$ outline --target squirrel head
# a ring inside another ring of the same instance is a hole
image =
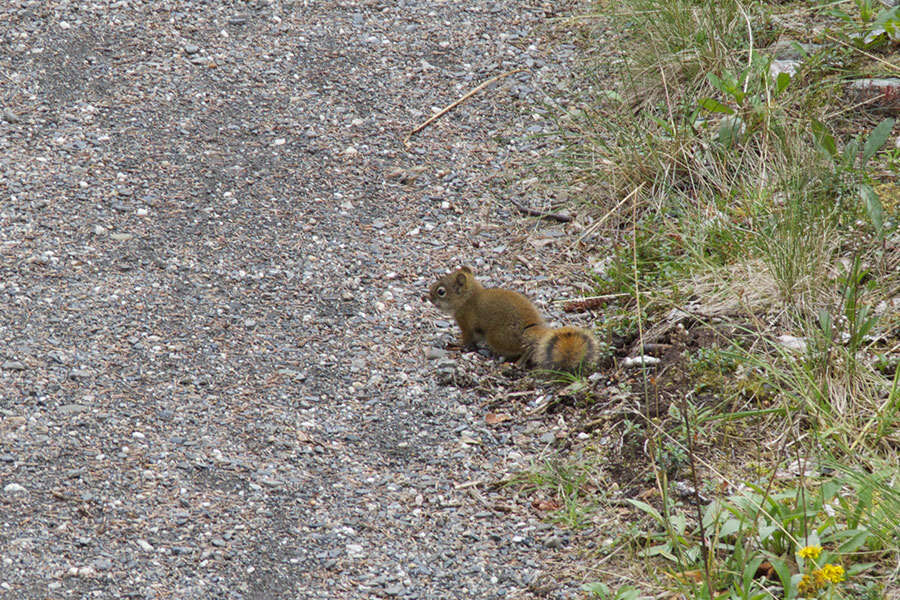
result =
[[[451,314],[470,297],[478,284],[470,267],[463,266],[439,279],[429,289],[429,300],[440,310],[445,313]]]

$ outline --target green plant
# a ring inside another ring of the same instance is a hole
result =
[[[581,460],[575,459],[555,458],[544,460],[513,482],[524,485],[525,489],[547,491],[553,495],[555,502],[550,503],[547,507],[558,506],[549,512],[550,521],[574,529],[581,528],[589,524],[591,514],[596,505],[594,490],[598,487],[594,481],[597,474],[593,461],[585,458]]]
[[[869,49],[886,45],[900,35],[900,6],[885,8],[879,7],[877,0],[853,0],[858,13],[854,16],[846,12],[836,5],[829,5],[827,13],[839,19],[844,23],[845,29],[835,33],[860,48]],[[876,7],[882,9],[876,13]]]
[[[900,173],[900,148],[895,148],[891,149],[886,149],[883,153],[886,164],[887,170],[896,173]]]
[[[842,521],[834,516],[834,510],[846,497],[839,494],[846,482],[842,477],[823,480],[814,490],[806,490],[802,482],[798,487],[773,494],[756,486],[750,486],[752,491],[732,498],[706,513],[705,519],[712,528],[718,522],[718,531],[726,533],[751,532],[752,537],[745,537],[742,542],[749,548],[755,547],[772,565],[784,589],[786,599],[841,582],[843,578],[855,575],[870,567],[870,563],[856,563],[845,569],[839,564],[847,561],[862,547],[873,540],[872,534],[867,528],[858,527],[859,519]],[[875,509],[868,496],[861,496],[856,510],[868,513]],[[799,572],[792,567],[796,562]]]
[[[619,588],[613,593],[609,587],[605,583],[599,582],[591,582],[581,586],[582,590],[588,593],[590,598],[595,598],[601,600],[649,600],[650,597],[641,595],[638,589],[632,586],[624,586]]]
[[[784,143],[786,111],[775,101],[787,88],[791,81],[791,76],[786,72],[780,72],[772,82],[771,75],[772,56],[755,53],[751,55],[750,64],[736,73],[727,70],[718,74],[711,72],[706,75],[711,86],[725,97],[727,104],[710,97],[699,98],[698,105],[707,111],[727,115],[719,120],[718,141],[721,146],[727,149],[742,143],[759,132],[772,132]]]
[[[865,211],[877,235],[883,240],[884,235],[883,218],[884,210],[880,200],[873,187],[871,178],[867,172],[868,163],[884,145],[890,136],[895,123],[894,119],[888,118],[881,121],[863,141],[861,134],[845,144],[843,150],[839,152],[835,138],[824,124],[816,120],[811,121],[815,144],[823,156],[830,161],[834,178],[840,184],[836,186],[840,201],[847,196],[847,191],[855,189],[864,206]]]
[[[860,301],[868,271],[862,268],[858,254],[854,258],[845,275],[838,279],[843,289],[841,297],[842,328],[836,325],[829,312],[823,309],[819,311],[818,321],[825,344],[824,355],[831,356],[834,344],[843,341],[846,348],[848,374],[850,378],[856,377],[858,354],[867,336],[878,320],[869,306]]]

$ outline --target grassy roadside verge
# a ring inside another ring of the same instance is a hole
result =
[[[571,193],[607,216],[606,237],[612,251],[604,268],[594,273],[598,293],[622,299],[608,304],[603,327],[638,349],[656,345],[679,349],[678,360],[644,374],[645,385],[624,390],[662,410],[611,414],[593,458],[578,457],[535,468],[522,485],[557,491],[555,520],[573,528],[595,519],[607,528],[608,540],[584,556],[586,596],[601,598],[674,597],[709,598],[900,598],[900,368],[900,238],[897,231],[900,155],[895,98],[859,95],[852,81],[900,76],[900,10],[875,2],[784,3],[624,0],[597,3],[595,12],[563,24],[582,31],[585,57],[578,96],[558,110],[558,133],[565,145],[543,169],[547,186],[566,181]],[[629,449],[649,466],[636,477],[651,494],[604,484],[616,463],[626,462]],[[613,492],[628,511],[616,520],[597,515],[612,499]]]

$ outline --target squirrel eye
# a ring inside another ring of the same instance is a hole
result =
[[[439,287],[436,291],[436,292],[438,296],[442,297],[446,295],[446,289],[443,287]]]

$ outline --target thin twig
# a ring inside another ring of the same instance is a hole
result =
[[[457,106],[489,85],[500,79],[519,72],[526,71],[524,68],[518,68],[495,76],[482,83],[452,103],[448,105],[437,113],[416,127],[404,138],[403,142],[406,147],[409,147],[409,142],[412,136],[416,134]]]
[[[549,213],[522,206],[514,200],[510,199],[510,202],[523,214],[536,217],[543,219],[547,219],[565,223],[572,221],[572,217],[568,215],[556,213]]]
[[[825,37],[842,45],[857,51],[866,56],[891,68],[892,70],[900,72],[900,67],[897,65],[876,56],[861,49],[855,47],[841,40],[826,34]]]
[[[826,114],[824,118],[828,120],[847,112],[853,111],[866,105],[875,103],[888,95],[887,91],[857,103],[848,107],[843,107],[840,109],[831,113]]]
[[[749,40],[749,49],[747,73],[749,74],[744,78],[743,91],[746,95],[748,88],[753,56],[754,45],[752,24],[748,15],[741,4],[737,3],[738,8],[746,20]]]

